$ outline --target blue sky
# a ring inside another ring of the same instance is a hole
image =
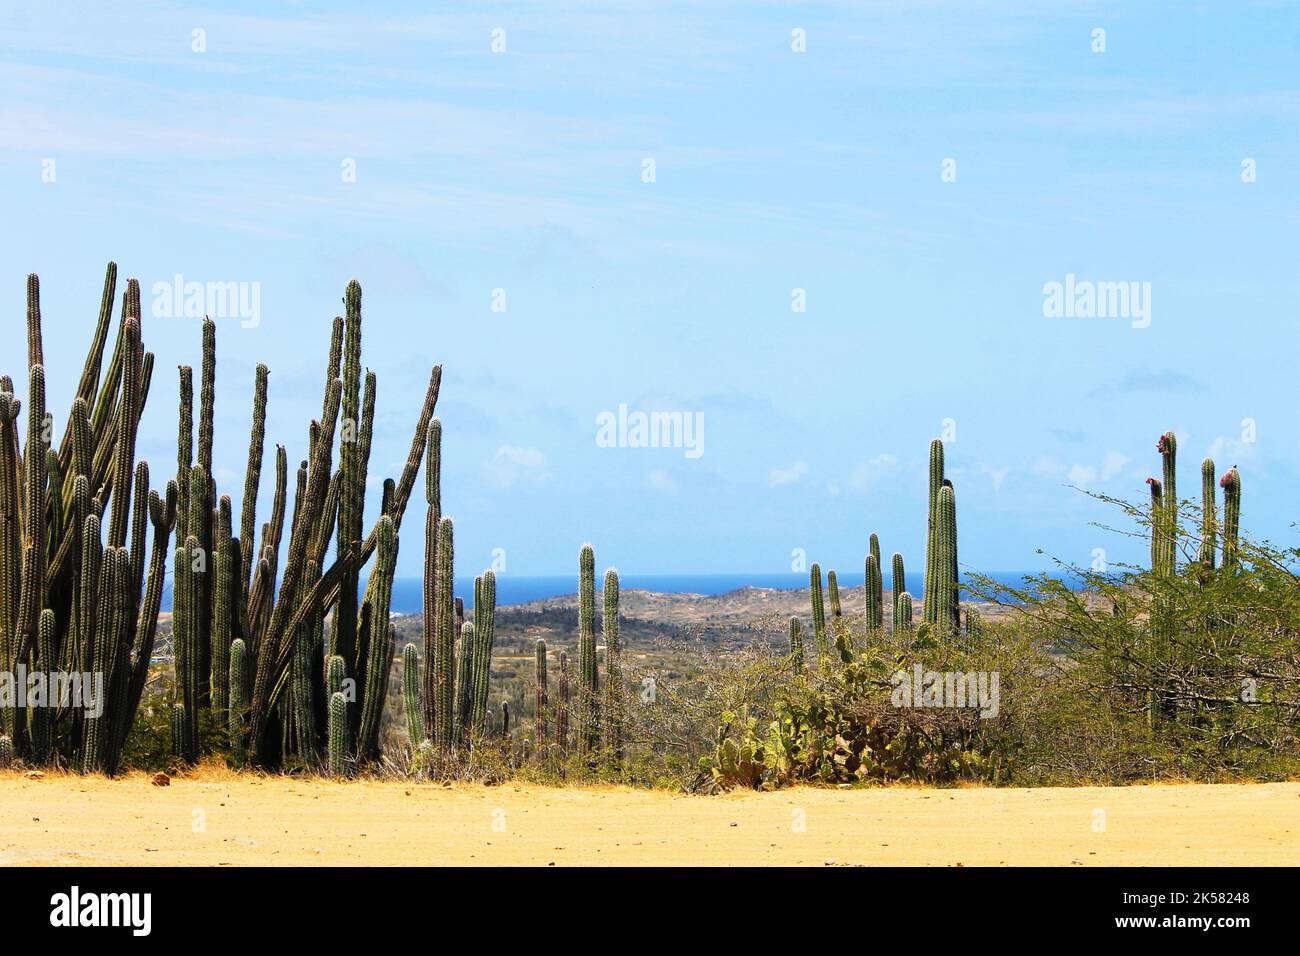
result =
[[[149,291],[156,280],[259,283],[260,324],[219,321],[217,481],[238,500],[255,362],[272,367],[268,439],[304,456],[307,419],[318,412],[329,323],[353,274],[365,287],[365,364],[380,376],[372,477],[398,473],[431,363],[444,363],[444,509],[457,519],[459,572],[472,573],[503,547],[511,575],[569,573],[583,540],[595,543],[599,563],[633,572],[788,571],[793,548],[856,581],[871,530],[918,569],[923,561],[926,445],[953,419],[947,462],[957,490],[963,564],[979,570],[1041,567],[1036,548],[1082,563],[1100,546],[1115,560],[1140,558],[1143,548],[1090,525],[1116,516],[1071,486],[1137,499],[1159,466],[1155,438],[1170,427],[1180,435],[1182,494],[1194,495],[1202,456],[1242,469],[1245,529],[1290,543],[1300,457],[1293,383],[1297,358],[1300,74],[1295,70],[1300,14],[1288,3],[550,3],[396,4],[360,15],[337,3],[130,4],[111,14],[94,2],[5,8],[0,43],[0,162],[7,227],[0,231],[4,341],[18,340],[25,273],[41,273],[52,411],[65,414],[110,257]],[[146,342],[159,358],[141,443],[159,482],[174,466],[175,364],[197,360],[197,320],[146,316]],[[703,414],[705,452],[596,446],[596,415],[623,405]],[[1070,274],[1089,281],[1151,283],[1149,328],[1122,318],[1045,318],[1043,287]],[[419,573],[422,500],[408,515],[402,572]],[[806,312],[791,310],[793,289],[806,290]],[[0,368],[23,378],[12,348]],[[805,30],[806,53],[792,51],[793,30]],[[942,181],[943,160],[956,160],[956,181]]]

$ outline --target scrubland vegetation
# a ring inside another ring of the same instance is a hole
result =
[[[26,400],[9,377],[0,378],[0,672],[11,675],[9,698],[0,697],[0,765],[55,766],[111,775],[133,768],[185,770],[203,759],[272,772],[443,780],[616,781],[697,791],[861,782],[1095,784],[1153,780],[1278,780],[1300,773],[1300,578],[1300,551],[1250,539],[1240,532],[1242,478],[1202,462],[1200,502],[1178,498],[1176,436],[1159,438],[1162,474],[1140,505],[1111,500],[1123,532],[1149,538],[1152,558],[1146,568],[1074,568],[1011,589],[970,573],[960,586],[955,487],[945,476],[943,444],[931,443],[924,594],[906,593],[902,554],[885,563],[875,534],[867,541],[862,607],[842,606],[838,573],[811,566],[809,617],[755,620],[743,639],[711,640],[708,627],[671,637],[621,616],[618,571],[597,575],[594,548],[578,552],[578,608],[530,621],[497,609],[494,573],[477,578],[471,614],[455,591],[455,527],[441,500],[440,366],[433,367],[422,406],[385,412],[414,422],[403,472],[385,480],[380,514],[366,518],[365,503],[378,384],[375,372],[362,373],[361,287],[351,282],[325,340],[322,416],[307,424],[305,452],[291,485],[286,446],[275,446],[272,514],[258,524],[270,372],[259,365],[252,386],[248,457],[239,513],[213,477],[213,406],[217,377],[217,328],[207,319],[201,328],[197,420],[193,369],[180,367],[176,475],[158,491],[136,449],[138,423],[154,379],[136,280],[127,282],[110,354],[118,269],[110,263],[88,357],[62,430],[47,413],[38,279],[28,277]],[[19,673],[102,678],[101,710],[16,694]],[[415,546],[424,554],[424,615],[390,613],[398,548]],[[402,523],[422,471],[427,515],[422,535]],[[170,623],[160,612],[164,580],[171,573],[175,601]],[[550,640],[529,637],[543,623]]]

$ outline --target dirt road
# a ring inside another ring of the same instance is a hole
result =
[[[352,864],[689,865],[693,864],[870,865],[1300,865],[1300,785],[1165,785],[1122,788],[795,790],[775,793],[696,797],[621,788],[561,789],[519,785],[450,787],[367,781],[346,783],[261,777],[213,771],[156,788],[144,774],[113,780],[55,775],[32,781],[17,773],[0,773],[0,865],[348,865]]]

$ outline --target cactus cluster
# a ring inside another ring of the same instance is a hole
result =
[[[307,427],[307,454],[298,466],[290,509],[288,456],[284,445],[277,445],[271,515],[258,526],[257,503],[264,466],[269,372],[263,364],[255,369],[249,444],[237,527],[230,497],[219,493],[213,470],[214,408],[217,368],[217,326],[209,319],[203,320],[196,417],[193,368],[180,366],[176,481],[171,505],[159,505],[155,531],[173,510],[176,536],[173,637],[176,681],[173,701],[174,753],[191,763],[204,751],[202,711],[212,711],[234,752],[263,767],[281,767],[288,759],[333,770],[377,757],[394,641],[390,611],[401,520],[418,472],[440,386],[441,368],[434,366],[401,479],[388,485],[385,507],[365,534],[364,500],[377,392],[376,376],[361,367],[361,287],[355,280],[345,289],[344,313],[332,322],[321,417]],[[114,511],[106,558],[121,522]],[[364,589],[359,584],[361,570],[374,559]]]
[[[0,759],[59,763],[87,771],[116,772],[144,690],[154,652],[171,531],[176,519],[178,487],[170,482],[162,493],[150,488],[149,463],[135,458],[138,426],[150,389],[155,357],[144,348],[139,283],[129,279],[121,298],[114,348],[108,353],[118,282],[117,265],[108,263],[95,329],[60,438],[47,406],[39,277],[28,275],[26,316],[27,364],[26,422],[19,423],[25,405],[9,375],[0,376],[0,673],[31,675],[14,699],[0,709]]]
[[[1239,564],[1240,476],[1235,466],[1224,473],[1217,485],[1223,489],[1223,517],[1220,525],[1216,497],[1216,464],[1207,457],[1201,464],[1202,491],[1200,539],[1197,547],[1194,568],[1196,580],[1203,585],[1210,582],[1219,569],[1229,571]],[[1180,525],[1180,501],[1177,495],[1177,437],[1169,430],[1158,438],[1157,448],[1162,460],[1161,478],[1148,478],[1149,493],[1150,553],[1151,575],[1157,579],[1168,580],[1178,575],[1179,540],[1184,531]],[[1151,608],[1148,653],[1153,669],[1167,665],[1174,650],[1175,610],[1172,596],[1166,593],[1157,596]],[[1172,707],[1153,689],[1148,700],[1148,717],[1152,725],[1175,716]],[[1211,629],[1215,622],[1206,622]]]
[[[571,698],[568,652],[560,651],[556,701],[552,702],[549,693],[545,643],[537,641],[535,732],[539,753],[544,752],[553,719],[555,749],[563,759],[573,750],[593,767],[602,753],[615,766],[622,760],[625,742],[624,679],[622,669],[620,629],[620,580],[617,570],[609,568],[603,580],[601,628],[605,643],[605,670],[603,684],[600,675],[597,628],[594,548],[585,543],[579,551],[578,664],[576,699]],[[570,714],[574,717],[571,736]]]
[[[210,318],[202,321],[197,392],[193,367],[180,366],[176,478],[161,492],[149,488],[150,468],[135,452],[138,424],[150,390],[154,359],[143,347],[139,283],[129,280],[122,298],[114,348],[104,366],[117,295],[117,267],[108,264],[95,332],[60,440],[46,411],[39,280],[28,277],[26,422],[11,378],[0,378],[0,669],[84,673],[102,681],[103,709],[97,713],[71,705],[27,709],[24,700],[0,712],[0,730],[16,757],[35,762],[54,760],[88,771],[116,771],[154,659],[163,589],[174,532],[171,720],[176,758],[192,764],[206,751],[200,728],[221,727],[232,751],[264,767],[281,766],[289,758],[337,771],[378,756],[394,639],[390,611],[401,521],[425,453],[442,372],[434,366],[401,477],[385,483],[384,507],[365,533],[364,502],[376,397],[376,377],[361,368],[361,287],[354,281],[346,288],[344,313],[333,322],[321,416],[307,428],[308,453],[300,465],[290,511],[288,462],[284,446],[276,446],[272,514],[258,526],[257,503],[263,468],[269,373],[261,364],[255,370],[251,429],[238,525],[230,497],[219,493],[213,467],[218,328]],[[358,577],[374,559],[364,589]]]

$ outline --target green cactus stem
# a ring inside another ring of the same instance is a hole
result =
[[[803,639],[801,622],[797,616],[791,616],[789,622],[789,655],[794,667],[797,672],[803,672],[805,664]]]
[[[1215,463],[1209,457],[1202,462],[1202,523],[1198,557],[1201,579],[1206,581],[1215,569],[1218,537],[1216,507],[1216,496],[1217,492]]]
[[[403,686],[403,701],[409,738],[413,747],[417,747],[424,740],[423,712],[419,666],[418,652],[414,643],[409,643],[404,646],[402,657]]]
[[[941,579],[939,553],[939,504],[940,492],[944,484],[944,448],[941,440],[933,439],[930,446],[929,465],[929,493],[926,560],[924,588],[924,621],[932,624],[939,620],[938,614],[941,601]]]
[[[330,695],[328,711],[328,755],[327,768],[330,776],[341,777],[344,772],[346,757],[349,750],[348,741],[349,729],[348,706],[344,693],[336,692]]]
[[[603,592],[603,628],[606,645],[606,677],[604,711],[605,748],[613,762],[620,763],[623,757],[624,737],[623,680],[621,661],[621,644],[619,614],[620,592],[620,582],[617,570],[610,567],[605,574]]]
[[[810,568],[810,595],[815,647],[819,663],[823,663],[829,660],[830,650],[826,627],[821,570],[819,564],[813,563]]]
[[[579,660],[577,716],[578,742],[580,753],[587,754],[598,748],[601,740],[599,702],[599,686],[596,653],[595,578],[595,563],[594,550],[590,544],[583,544],[580,553],[579,605]]]
[[[543,751],[548,734],[549,691],[547,665],[547,646],[544,640],[538,639],[535,645],[535,736],[538,742],[539,752]]]
[[[1239,562],[1239,536],[1241,493],[1241,481],[1238,469],[1234,466],[1222,476],[1220,483],[1224,494],[1223,548],[1222,564],[1224,568],[1235,568]]]
[[[892,608],[892,626],[895,631],[899,630],[900,624],[899,599],[906,590],[904,562],[903,556],[899,553],[894,553],[892,557],[891,600]]]

